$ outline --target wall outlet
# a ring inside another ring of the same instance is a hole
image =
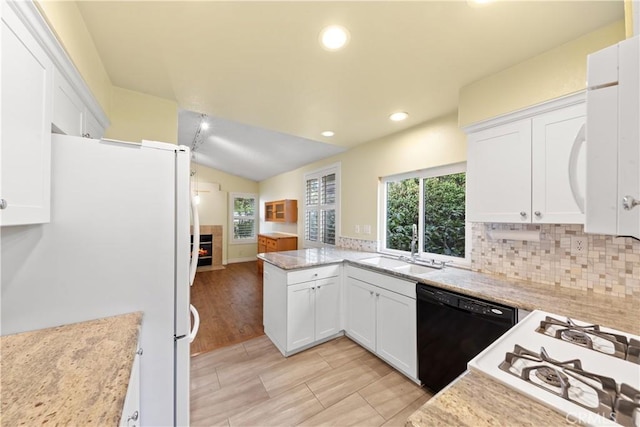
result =
[[[587,253],[587,237],[572,236],[571,239],[571,255],[575,256],[582,255]]]
[[[364,234],[371,234],[371,226],[369,225],[365,225],[363,226],[364,230]]]
[[[355,233],[358,234],[360,233],[360,225],[355,225],[354,230]]]

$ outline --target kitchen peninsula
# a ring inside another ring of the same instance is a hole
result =
[[[506,278],[449,267],[417,276],[374,266],[361,260],[380,255],[372,252],[362,252],[334,249],[308,249],[276,253],[260,254],[261,259],[279,268],[289,271],[342,263],[392,275],[406,280],[410,280],[512,306],[527,311],[538,309],[554,312],[585,321],[596,323],[635,334],[640,334],[640,301],[634,297],[620,297],[604,295],[582,290]],[[575,420],[568,419],[559,413],[522,395],[479,373],[467,371],[435,396],[408,419],[407,425],[416,426],[445,425],[449,424],[469,426],[498,425],[575,425]]]

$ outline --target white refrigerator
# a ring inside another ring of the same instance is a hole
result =
[[[189,346],[191,331],[189,276],[195,273],[196,262],[190,267],[190,152],[188,147],[156,142],[129,143],[52,135],[52,174],[51,221],[47,224],[1,228],[1,289],[0,334],[4,335],[138,311],[144,312],[139,345],[144,350],[141,359],[141,400],[140,423],[148,426],[189,425]],[[197,229],[197,212],[194,216],[194,229]]]

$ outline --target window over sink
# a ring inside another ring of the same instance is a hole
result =
[[[381,210],[380,251],[410,256],[414,223],[418,229],[418,236],[416,249],[419,256],[453,262],[460,265],[470,264],[470,223],[466,222],[465,215],[466,162],[386,177],[381,180]]]

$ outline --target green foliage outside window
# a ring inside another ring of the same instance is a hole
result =
[[[419,181],[417,177],[400,181],[392,182],[387,182],[387,238],[386,247],[392,249],[410,251],[410,245],[412,237],[412,228],[413,224],[418,224],[419,212]]]
[[[424,224],[424,242],[423,251],[456,257],[465,257],[465,172],[424,179],[424,207],[425,211]]]
[[[425,178],[423,184],[424,193],[423,244],[422,252],[465,258],[465,172],[437,177]],[[412,237],[412,226],[419,223],[419,201],[420,195],[419,178],[410,178],[403,181],[387,182],[386,243],[386,248],[404,251],[410,251],[410,245]]]

